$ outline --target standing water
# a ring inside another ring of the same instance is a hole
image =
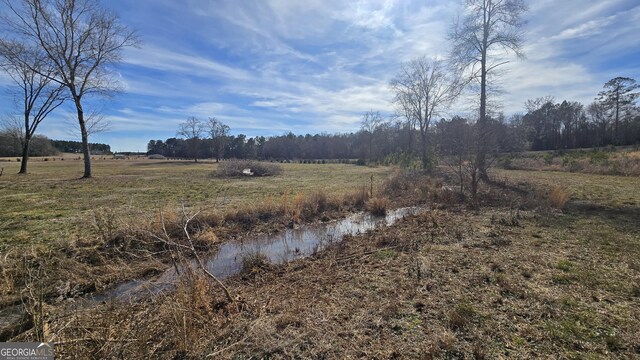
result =
[[[403,217],[417,213],[421,209],[416,207],[410,207],[388,211],[386,216],[376,216],[366,213],[357,213],[342,220],[302,226],[298,228],[288,229],[277,234],[263,235],[237,242],[228,242],[221,245],[216,253],[209,257],[202,259],[209,271],[218,278],[222,279],[239,273],[243,265],[243,259],[250,256],[262,255],[272,263],[281,264],[297,259],[307,257],[324,248],[329,244],[341,241],[345,235],[356,235],[372,229],[391,225]],[[173,287],[178,277],[175,268],[170,268],[155,279],[147,280],[133,280],[122,284],[108,291],[93,296],[94,301],[138,299]]]

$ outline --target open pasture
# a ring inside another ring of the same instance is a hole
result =
[[[217,164],[210,162],[174,161],[140,159],[122,160],[101,160],[98,156],[93,163],[95,177],[91,179],[79,179],[82,173],[82,162],[78,160],[32,161],[28,176],[17,175],[19,162],[1,162],[0,166],[5,167],[4,174],[0,178],[0,248],[80,237],[91,231],[94,211],[104,208],[117,212],[126,209],[130,212],[149,213],[168,207],[186,206],[192,208],[204,208],[222,210],[258,205],[268,199],[280,199],[285,193],[291,198],[300,193],[307,194],[316,191],[323,191],[328,194],[342,194],[364,186],[370,187],[372,174],[375,187],[386,178],[389,168],[383,167],[370,167],[341,164],[279,164],[284,168],[281,175],[268,177],[222,178],[215,175]]]

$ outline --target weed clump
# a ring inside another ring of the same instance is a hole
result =
[[[267,256],[261,253],[256,253],[245,256],[242,260],[242,266],[240,274],[245,278],[252,277],[270,268],[270,264]]]
[[[217,171],[217,175],[224,177],[258,176],[272,176],[281,174],[283,170],[281,166],[277,164],[262,162],[251,160],[232,160],[219,163]]]
[[[366,209],[373,215],[378,216],[382,216],[386,215],[387,208],[389,204],[389,199],[385,197],[376,197],[368,200],[366,204]]]
[[[473,319],[476,315],[476,311],[470,304],[464,303],[459,303],[454,309],[449,312],[448,317],[449,325],[452,330],[459,330],[465,328]]]
[[[561,210],[565,207],[570,198],[570,194],[568,190],[558,186],[554,186],[551,190],[549,194],[549,199],[552,207]]]

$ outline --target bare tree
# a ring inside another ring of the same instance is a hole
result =
[[[200,121],[197,117],[191,116],[184,122],[179,124],[179,128],[177,132],[177,136],[184,137],[190,153],[196,163],[198,159],[199,141],[205,131],[205,127],[201,120]]]
[[[225,124],[221,121],[214,117],[210,117],[205,124],[205,126],[213,143],[213,151],[217,163],[224,155],[224,150],[226,143],[226,139],[228,135],[230,128]]]
[[[88,112],[85,107],[85,126],[88,139],[93,135],[106,132],[111,129],[112,124],[109,118],[105,117],[102,109],[98,109],[94,108],[89,111]],[[67,133],[73,137],[77,137],[81,136],[81,130],[77,121],[73,115],[64,120],[68,129]]]
[[[121,61],[121,52],[123,48],[137,45],[137,38],[134,32],[120,24],[117,16],[100,7],[95,0],[4,0],[8,14],[2,18],[6,26],[12,30],[17,41],[39,47],[43,52],[54,70],[54,73],[40,73],[38,69],[30,69],[67,89],[75,106],[82,139],[84,162],[84,178],[91,178],[91,167],[87,127],[83,105],[84,96],[95,94],[108,95],[117,90],[117,85],[111,73],[112,66]]]
[[[487,109],[487,89],[488,83],[497,68],[509,62],[505,56],[514,52],[517,56],[522,57],[523,29],[526,22],[521,18],[528,9],[523,0],[465,0],[465,15],[455,23],[448,37],[452,41],[451,60],[461,70],[466,70],[470,81],[477,80],[480,86],[480,101],[479,118],[477,122],[477,134],[480,140],[487,135],[488,128]],[[476,164],[478,164],[481,178],[487,179],[486,168],[486,155],[488,148],[479,142]]]
[[[432,163],[429,154],[428,133],[430,124],[433,118],[442,115],[460,93],[461,86],[457,76],[448,71],[445,63],[440,60],[430,60],[425,57],[420,57],[402,65],[400,72],[391,82],[391,87],[395,93],[394,101],[399,111],[409,122],[413,121],[419,125],[421,140],[421,156],[423,169],[428,169]]]
[[[64,88],[60,85],[52,82],[51,77],[53,70],[37,50],[30,49],[20,43],[12,41],[1,41],[0,46],[0,56],[2,60],[1,67],[20,88],[16,97],[17,101],[20,103],[22,120],[15,118],[16,122],[11,124],[11,128],[20,142],[22,150],[22,158],[19,174],[26,174],[29,155],[29,148],[31,141],[38,127],[50,113],[61,105],[65,100],[63,93]]]
[[[371,161],[372,159],[372,150],[374,134],[377,128],[383,123],[383,119],[380,113],[376,111],[371,110],[364,113],[361,122],[361,130],[368,135],[368,160]]]
[[[449,121],[444,120],[440,121],[437,125],[438,138],[439,142],[438,151],[444,163],[455,173],[459,183],[459,191],[462,196],[465,191],[465,184],[469,183],[469,189],[474,199],[477,193],[479,179],[475,161],[477,160],[475,156],[476,152],[477,138],[474,133],[476,128],[471,124],[468,124],[466,119],[462,118],[456,116]]]

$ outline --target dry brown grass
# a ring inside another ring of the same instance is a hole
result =
[[[80,338],[95,339],[83,343],[71,355],[69,342],[56,348],[63,357],[81,356],[90,353],[97,357],[146,358],[285,358],[539,358],[541,352],[564,358],[633,358],[640,342],[636,329],[640,313],[633,286],[623,285],[639,275],[638,248],[629,234],[619,233],[604,237],[585,226],[594,220],[569,214],[540,218],[541,214],[523,213],[520,226],[507,226],[490,219],[508,216],[508,210],[485,209],[479,212],[437,210],[409,218],[395,226],[352,237],[345,243],[335,245],[312,258],[265,270],[253,262],[248,270],[261,276],[239,276],[227,282],[241,300],[235,305],[225,303],[218,289],[207,284],[206,278],[187,281],[175,292],[137,304],[111,307],[107,305],[82,314],[72,326],[64,327],[69,318],[51,318],[51,328],[62,342]],[[504,238],[512,245],[494,246],[496,236]],[[618,228],[599,219],[597,227]],[[608,247],[607,239],[616,239],[615,246]]]
[[[384,216],[386,213],[389,206],[389,199],[385,197],[375,197],[368,200],[366,204],[367,211],[376,216]]]
[[[92,357],[140,359],[145,358],[329,358],[536,358],[545,353],[560,358],[633,358],[640,347],[636,324],[640,321],[637,280],[640,276],[637,213],[631,209],[568,211],[561,216],[554,212],[512,211],[520,196],[503,189],[503,196],[491,195],[493,205],[471,211],[463,207],[445,207],[410,217],[392,227],[350,237],[309,258],[280,266],[267,265],[262,261],[247,261],[246,272],[225,282],[239,300],[228,304],[221,291],[204,278],[190,277],[183,279],[177,290],[136,303],[104,304],[73,316],[56,310],[46,317],[62,358]],[[17,340],[32,340],[37,334],[29,331]],[[301,196],[298,203],[301,208],[312,197]],[[281,199],[272,200],[278,209]],[[517,221],[500,221],[517,216]]]
[[[283,170],[279,164],[253,160],[229,160],[220,162],[218,166],[217,173],[219,176],[228,177],[239,177],[248,176],[243,172],[247,169],[249,169],[253,176],[272,176],[282,174]]]
[[[560,210],[563,210],[570,198],[570,192],[566,189],[562,187],[558,186],[554,186],[549,193],[549,200],[553,208]]]
[[[569,152],[563,155],[550,153],[550,152],[545,155],[538,153],[523,154],[514,158],[508,158],[508,169],[531,170],[556,171],[576,172],[594,174],[609,175],[640,176],[640,151],[628,149],[615,151],[601,150],[586,150]]]

